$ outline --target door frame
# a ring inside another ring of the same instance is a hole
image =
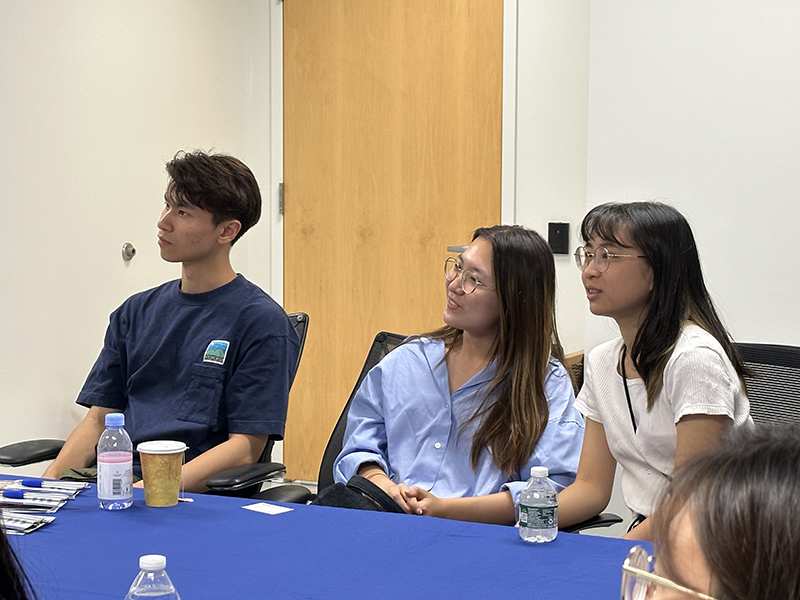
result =
[[[283,180],[283,0],[270,0],[270,141],[270,169],[269,192],[263,196],[269,199],[270,229],[270,296],[283,306],[284,223],[283,216],[280,212],[280,186]],[[516,224],[516,180],[518,81],[517,63],[518,19],[518,0],[503,0],[503,79],[501,169],[501,223]],[[283,448],[280,442],[274,446],[273,460],[283,461]]]
[[[283,216],[280,212],[280,185],[283,181],[283,32],[283,0],[271,0],[270,19],[270,175],[269,199],[271,237],[270,252],[270,294],[276,302],[283,305],[283,240]]]

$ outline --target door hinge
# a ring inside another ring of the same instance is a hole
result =
[[[282,215],[284,214],[284,200],[285,196],[284,187],[284,183],[279,183],[278,197],[279,199],[279,214]]]

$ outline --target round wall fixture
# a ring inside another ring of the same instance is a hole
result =
[[[124,261],[129,261],[136,255],[136,249],[131,243],[127,242],[122,246],[121,254]]]

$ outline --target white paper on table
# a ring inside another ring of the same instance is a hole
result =
[[[24,534],[29,533],[53,521],[56,517],[50,516],[33,515],[26,513],[21,513],[5,510],[0,515],[0,529],[4,529],[7,534]]]
[[[295,509],[275,505],[264,502],[260,502],[258,503],[242,506],[242,508],[256,512],[259,512],[264,514],[275,515],[291,511]]]

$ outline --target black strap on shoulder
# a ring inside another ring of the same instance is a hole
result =
[[[634,433],[637,433],[637,425],[635,419],[628,387],[625,367],[625,363],[627,352],[627,347],[623,344],[621,363],[621,373],[626,397]]]

